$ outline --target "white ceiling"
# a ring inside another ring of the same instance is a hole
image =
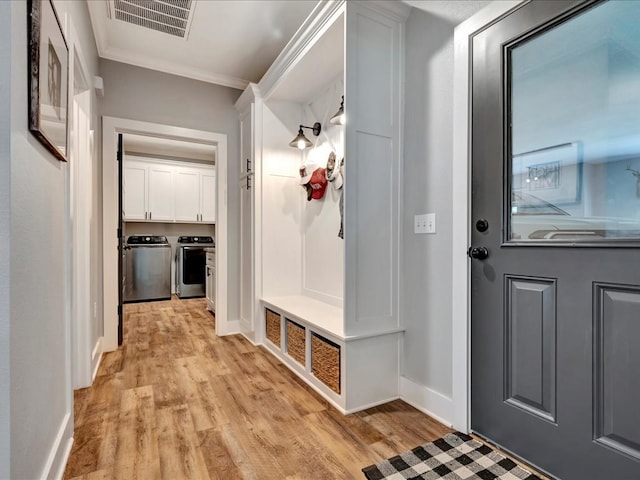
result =
[[[100,57],[244,90],[248,82],[258,82],[283,48],[317,4],[317,0],[193,0],[195,6],[187,39],[109,18],[109,0],[88,0],[88,5]],[[159,0],[172,3],[176,0]]]
[[[318,0],[87,0],[97,46],[100,57],[243,90],[249,82],[257,83],[318,3]],[[113,8],[121,1],[144,5],[148,1],[172,4],[193,3],[188,35],[183,38],[114,19]],[[407,4],[430,13],[452,24],[460,23],[490,2],[486,0],[402,0]],[[343,67],[342,36],[336,27],[335,35],[329,35],[325,42],[330,44],[327,50],[339,53],[323,59],[324,68],[339,74]],[[285,85],[278,90],[291,94],[291,90]],[[296,81],[296,86],[309,83]]]

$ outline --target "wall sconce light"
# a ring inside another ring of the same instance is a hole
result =
[[[341,103],[338,111],[331,117],[330,122],[331,124],[335,124],[344,125],[346,120],[345,116],[344,107],[344,96],[343,94]]]
[[[303,134],[303,128],[311,129],[315,137],[320,135],[321,129],[321,124],[317,121],[312,127],[301,125],[300,124],[298,134],[289,144],[289,146],[303,150],[313,146],[312,142]]]

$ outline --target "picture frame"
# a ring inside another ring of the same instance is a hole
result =
[[[579,203],[581,199],[582,153],[581,142],[570,142],[513,155],[512,160],[512,185],[513,191],[521,191],[533,195],[539,199],[554,205],[569,205]]]
[[[52,0],[28,0],[29,70],[28,80],[29,102],[28,122],[31,133],[59,160],[67,162],[68,140],[68,85],[69,51],[65,37]]]

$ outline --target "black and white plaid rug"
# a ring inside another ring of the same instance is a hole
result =
[[[375,465],[368,466],[362,470],[368,480],[404,480],[408,479],[449,480],[541,480],[539,477],[523,469],[513,461],[503,456],[489,447],[465,434],[457,432],[446,435],[435,441],[417,447],[410,451],[388,459]]]

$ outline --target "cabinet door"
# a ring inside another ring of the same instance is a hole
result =
[[[201,221],[209,223],[215,223],[216,219],[216,179],[215,170],[203,170],[200,175],[201,220]]]
[[[157,221],[174,221],[174,214],[175,210],[174,203],[174,193],[173,170],[170,166],[158,165],[151,165],[149,168],[149,219]]]
[[[217,267],[214,266],[210,267],[210,274],[211,272],[210,281],[209,300],[210,310],[215,313],[216,287],[216,268]]]
[[[200,213],[200,184],[198,171],[179,168],[175,173],[175,219],[178,221],[198,222]]]
[[[147,216],[147,185],[148,167],[134,162],[129,162],[125,161],[124,169],[123,196],[124,196],[123,215],[124,220],[145,220]]]

